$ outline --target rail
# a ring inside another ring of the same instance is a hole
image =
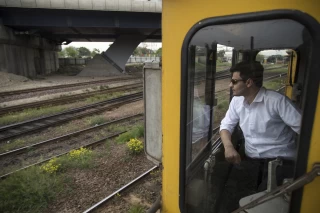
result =
[[[114,92],[121,91],[135,90],[136,89],[142,88],[142,85],[135,83],[136,84],[132,84],[116,87],[106,89],[95,91],[84,93],[74,95],[70,95],[58,98],[40,101],[23,104],[7,107],[0,108],[0,115],[3,115],[7,113],[12,112],[21,111],[27,108],[33,108],[38,107],[55,104],[69,103],[86,98],[91,96],[96,95]]]
[[[111,99],[93,104],[87,105],[83,107],[73,109],[60,113],[44,117],[22,122],[6,126],[0,128],[0,141],[6,140],[14,138],[23,134],[29,133],[58,124],[75,119],[94,114],[128,103],[140,100],[142,99],[142,92],[132,94],[123,96],[117,98]],[[89,109],[90,111],[86,112],[82,112]],[[102,106],[106,104],[108,106]]]
[[[101,83],[106,83],[111,82],[113,83],[126,81],[137,80],[140,78],[131,78],[133,77],[127,78],[129,77],[125,78],[121,77],[123,78],[116,78],[103,80],[93,81],[84,82],[78,83],[68,84],[58,85],[46,87],[30,88],[32,89],[16,90],[0,92],[0,97],[5,97],[5,96],[22,94],[27,93],[43,91],[48,90],[61,89],[65,88],[81,86],[86,85]]]
[[[105,203],[115,196],[117,194],[122,192],[130,187],[137,182],[144,178],[148,175],[153,171],[157,169],[158,167],[159,166],[155,166],[153,167],[141,175],[125,185],[119,189],[115,191],[109,195],[108,196],[97,203],[83,212],[83,213],[87,213],[91,212],[96,209],[101,205]]]

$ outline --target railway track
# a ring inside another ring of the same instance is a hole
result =
[[[126,96],[101,102],[83,107],[77,108],[53,115],[27,121],[11,125],[0,127],[0,141],[7,140],[14,138],[23,134],[30,133],[35,131],[41,129],[64,122],[74,119],[82,117],[100,112],[109,108],[116,107],[113,105],[105,107],[101,107],[101,105],[114,103],[116,101],[122,101],[120,104],[127,103],[122,99],[131,98],[131,95]],[[265,79],[265,81],[271,80],[276,78],[281,77],[286,75],[286,72],[281,74],[272,76]],[[94,108],[95,107],[99,107],[101,108],[92,111],[76,114],[85,110]],[[142,93],[134,93],[132,98],[142,98]],[[225,77],[224,74],[220,76]],[[72,113],[73,115],[69,114]]]
[[[152,172],[159,168],[158,166],[154,166],[136,178],[120,188],[109,195],[103,199],[86,210],[82,213],[88,213],[93,211],[100,207],[101,205],[106,203],[110,200],[116,195],[122,193],[126,190],[127,190],[138,182],[143,180],[145,178]]]
[[[4,179],[13,174],[20,171],[31,167],[34,166],[40,165],[51,160],[52,159],[68,154],[71,150],[72,151],[77,149],[73,149],[55,156],[51,157],[36,163],[26,166],[22,168],[9,173],[5,174],[1,176],[0,175],[0,179]],[[97,141],[96,141],[81,147],[88,148],[94,146],[100,143],[104,142],[109,139],[112,139],[116,137],[125,132],[120,132],[106,137]]]
[[[44,117],[18,123],[1,127],[0,128],[0,141],[6,141],[22,135],[23,134],[29,133],[55,125],[68,121],[90,115],[117,107],[122,105],[128,103],[139,100],[142,100],[142,96],[143,96],[142,92],[137,92],[139,93],[134,93],[129,95],[125,95],[120,97],[104,101],[65,111],[66,112],[59,113],[52,115]]]
[[[230,72],[230,68],[224,70],[217,72],[216,71],[216,75],[215,79],[218,80],[226,79],[231,77]],[[194,78],[195,82],[203,81],[205,77],[205,75],[198,75]],[[265,71],[270,70],[272,70],[286,67],[288,66],[282,66],[278,67],[266,68]]]
[[[96,134],[87,135],[88,133],[102,129],[112,125],[122,123],[122,124],[134,121],[137,121],[131,119],[141,119],[143,114],[136,114],[131,116],[127,116],[113,121],[106,122],[102,124],[92,127],[88,128],[47,140],[38,143],[23,147],[0,154],[1,163],[0,164],[3,168],[13,165],[17,166],[17,162],[22,159],[24,165],[26,164],[25,160],[29,161],[30,165],[21,168],[16,170],[0,176],[0,179],[3,179],[8,176],[16,172],[30,167],[31,166],[39,165],[52,159],[66,154],[73,150],[79,149],[81,147],[92,147],[106,140],[117,136],[124,132],[117,133],[111,135],[90,143],[88,141],[96,136]],[[79,140],[78,138],[80,135],[85,136],[85,140]],[[40,161],[38,160],[43,157],[47,159]]]
[[[113,83],[126,81],[137,80],[140,78],[115,78],[111,79],[101,80],[96,81],[80,82],[82,83],[66,84],[53,86],[47,87],[41,87],[28,89],[20,90],[16,90],[10,91],[0,92],[0,97],[1,97],[24,94],[37,92],[49,90],[53,90],[67,88],[75,87],[93,84],[103,83],[107,83],[111,82]]]
[[[142,85],[139,83],[134,83],[136,84],[131,84],[122,86],[95,91],[79,94],[66,96],[58,98],[40,101],[12,106],[8,107],[0,108],[0,115],[2,115],[6,114],[10,112],[14,112],[23,110],[27,108],[32,108],[44,106],[48,105],[52,105],[65,103],[69,103],[77,101],[94,95],[104,94],[113,92],[122,91],[129,91],[137,89],[142,88]]]
[[[273,75],[266,78],[264,78],[264,82],[267,82],[274,79],[281,78],[287,76],[287,73],[282,73],[274,75]],[[227,91],[225,90],[230,90],[229,85],[226,89],[222,89],[218,91],[216,91],[216,93],[218,92]]]
[[[60,104],[65,103],[69,103],[89,97],[95,95],[125,90],[132,90],[142,88],[142,86],[137,84],[129,84],[131,85],[127,85],[113,88],[96,91],[80,94],[67,96],[59,98],[29,103],[13,106],[0,108],[0,115],[3,115],[12,112],[20,111],[27,108],[33,108],[48,105]],[[229,69],[228,69],[218,72],[217,72],[215,80],[219,80],[226,79],[230,77]],[[204,76],[200,75],[199,75],[195,77],[195,83],[199,83],[204,80]],[[278,69],[283,67],[275,67],[273,68],[269,68],[265,70],[267,70]],[[0,98],[1,96],[4,93],[0,93]],[[86,83],[88,82],[83,82]],[[64,86],[66,85],[61,85]],[[37,89],[39,88],[34,88]]]

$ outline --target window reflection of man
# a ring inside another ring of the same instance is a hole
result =
[[[210,107],[209,105],[205,105],[201,99],[201,98],[196,87],[194,90],[193,111],[193,118],[192,129],[193,127],[192,136],[192,142],[193,150],[194,154],[197,154],[205,145],[207,141],[210,122]]]

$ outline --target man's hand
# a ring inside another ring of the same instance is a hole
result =
[[[225,149],[225,157],[228,162],[236,164],[240,164],[241,160],[239,153],[234,149],[231,139],[231,134],[228,130],[224,130],[224,129],[220,131],[221,138]]]
[[[228,162],[235,164],[240,164],[241,160],[239,153],[235,150],[233,146],[229,146],[225,147],[225,157]]]

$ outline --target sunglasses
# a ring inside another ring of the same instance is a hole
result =
[[[240,79],[231,79],[230,82],[234,85],[235,85],[240,81],[242,81],[246,82],[246,80]]]

